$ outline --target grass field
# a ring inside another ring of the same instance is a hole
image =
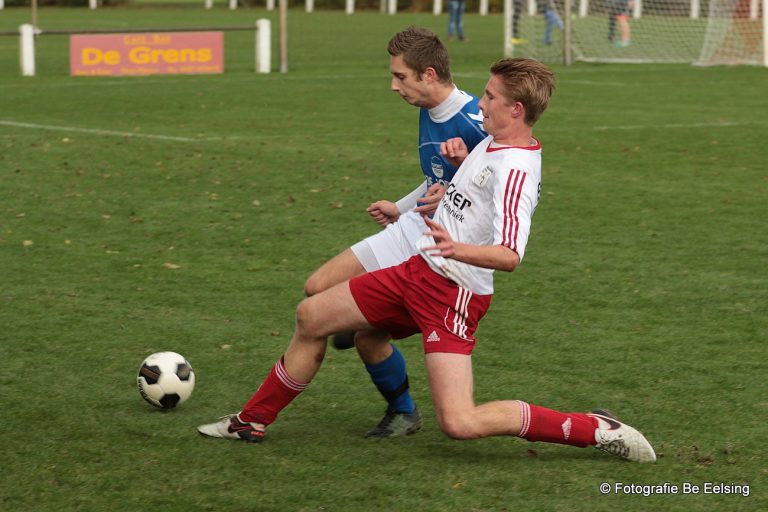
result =
[[[285,347],[306,276],[324,260],[377,229],[362,211],[373,199],[397,199],[414,187],[419,176],[416,148],[417,112],[389,91],[387,39],[412,22],[443,32],[446,16],[291,12],[290,74],[253,74],[253,35],[239,32],[226,35],[227,71],[224,75],[90,79],[67,77],[67,39],[59,35],[39,38],[37,78],[19,77],[16,38],[0,37],[0,435],[2,442],[0,509],[10,511],[182,510],[187,511],[573,511],[695,511],[768,509],[766,342],[768,335],[768,262],[765,68],[695,68],[682,65],[555,65],[559,89],[536,131],[544,146],[543,190],[524,264],[513,274],[498,275],[496,299],[480,330],[475,357],[476,399],[519,398],[561,410],[607,407],[646,433],[661,457],[655,465],[628,464],[595,451],[500,438],[462,443],[445,438],[435,424],[417,338],[399,344],[408,359],[413,393],[427,419],[424,432],[408,438],[378,442],[361,437],[385,409],[354,353],[330,351],[316,382],[273,425],[263,446],[199,438],[195,426],[236,410],[247,399]],[[132,9],[43,9],[39,13],[42,28],[189,26],[242,23],[274,15],[260,10]],[[195,366],[198,386],[189,402],[170,414],[151,409],[136,392],[135,373],[143,357],[159,349],[181,351]],[[449,45],[460,87],[480,94],[491,62],[500,57],[501,18],[466,16],[471,43]],[[643,485],[725,483],[749,484],[751,495],[700,494],[648,496],[599,492],[601,482]],[[0,30],[11,30],[28,18],[27,10],[0,10]]]

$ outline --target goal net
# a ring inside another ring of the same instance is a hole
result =
[[[765,3],[758,0],[710,0],[707,30],[701,54],[698,63],[704,65],[727,64],[757,64],[768,65],[768,43],[765,38],[766,22],[764,14]]]
[[[571,54],[574,60],[595,62],[680,63],[691,63],[703,65],[726,64],[744,64],[767,65],[764,34],[765,28],[762,3],[768,0],[571,0]],[[508,17],[510,40],[507,44],[508,53],[549,61],[562,60],[565,23],[565,0],[506,0],[511,11]]]

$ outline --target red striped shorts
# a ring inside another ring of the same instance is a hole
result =
[[[396,339],[403,339],[421,331],[425,353],[440,352],[470,355],[476,343],[474,335],[478,324],[489,308],[492,295],[476,295],[433,271],[422,257],[417,255],[399,265],[364,274],[353,279],[349,283],[353,298],[368,322],[377,329],[390,333]]]

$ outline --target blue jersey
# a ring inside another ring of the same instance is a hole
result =
[[[436,183],[440,183],[445,186],[450,182],[457,170],[440,155],[440,144],[448,139],[456,137],[462,138],[470,153],[478,143],[484,139],[487,135],[482,126],[482,117],[478,105],[478,98],[454,87],[453,93],[442,103],[433,109],[420,108],[419,131],[419,148],[420,165],[425,176],[428,187]]]

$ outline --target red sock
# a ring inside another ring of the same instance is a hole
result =
[[[522,423],[521,430],[518,436],[529,441],[539,441],[583,447],[596,444],[595,437],[595,431],[599,425],[596,419],[583,413],[563,413],[535,405],[530,405],[521,401],[522,417]]]
[[[266,379],[243,408],[239,415],[241,421],[260,423],[266,425],[273,423],[280,411],[287,407],[291,401],[303,391],[309,385],[300,383],[292,379],[286,372],[281,358],[277,362]]]

